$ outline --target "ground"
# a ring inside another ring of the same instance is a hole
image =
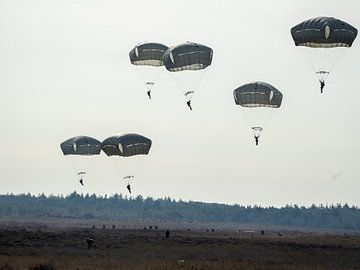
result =
[[[0,270],[25,269],[137,269],[242,269],[254,270],[259,269],[316,269],[360,269],[360,235],[356,233],[342,232],[308,231],[267,227],[262,229],[254,225],[241,225],[224,226],[217,224],[182,224],[162,222],[139,221],[123,222],[115,221],[111,222],[62,219],[13,219],[0,219]],[[93,237],[95,243],[89,250],[86,241],[88,237]],[[165,234],[166,229],[170,229],[170,237],[166,239]]]

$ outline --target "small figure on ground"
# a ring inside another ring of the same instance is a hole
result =
[[[105,224],[103,224],[102,229],[105,229],[106,228]]]
[[[190,99],[188,102],[187,100],[187,105],[190,109],[191,110],[192,110],[191,103]]]
[[[126,187],[128,190],[131,195],[131,187],[129,183]]]
[[[322,79],[319,80],[320,84],[320,89],[321,93],[323,93],[323,89],[325,86],[325,81]]]
[[[94,243],[94,239],[91,237],[86,240],[86,241],[88,245],[88,249],[90,249],[91,245]]]
[[[112,226],[112,229],[115,229],[116,227],[114,223]]]
[[[170,231],[168,230],[166,230],[165,235],[166,238],[169,238],[170,236]]]

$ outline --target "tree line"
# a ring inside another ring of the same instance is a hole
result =
[[[60,195],[51,195],[47,196],[43,194],[38,195],[26,194],[6,194],[0,195],[0,217],[47,217],[70,218],[116,220],[137,220],[141,219],[183,222],[211,222],[234,223],[249,223],[267,225],[276,225],[294,227],[304,227],[337,229],[360,230],[360,209],[356,206],[349,206],[348,204],[314,205],[307,207],[295,205],[288,205],[279,208],[271,207],[231,205],[190,201],[175,200],[168,197],[159,199],[155,199],[150,197],[144,198],[140,195],[136,197],[129,197],[118,194],[111,196],[101,196],[93,194],[81,194],[74,192],[66,196]]]

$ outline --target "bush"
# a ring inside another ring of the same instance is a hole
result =
[[[56,269],[53,264],[37,264],[37,265],[30,267],[29,270],[56,270]]]
[[[15,270],[12,266],[7,263],[3,264],[5,265],[0,266],[0,270]]]

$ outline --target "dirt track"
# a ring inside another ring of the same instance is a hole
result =
[[[48,264],[47,269],[86,269],[360,269],[360,236],[356,235],[303,233],[287,231],[282,233],[267,231],[262,236],[260,231],[250,232],[212,231],[200,230],[172,230],[169,239],[165,239],[165,231],[163,227],[157,230],[97,228],[63,227],[59,226],[30,226],[26,224],[14,226],[3,225],[0,230],[0,269],[26,269],[37,264]],[[90,236],[94,238],[95,242],[91,249],[87,249],[86,239]],[[2,268],[6,263],[8,268]]]

